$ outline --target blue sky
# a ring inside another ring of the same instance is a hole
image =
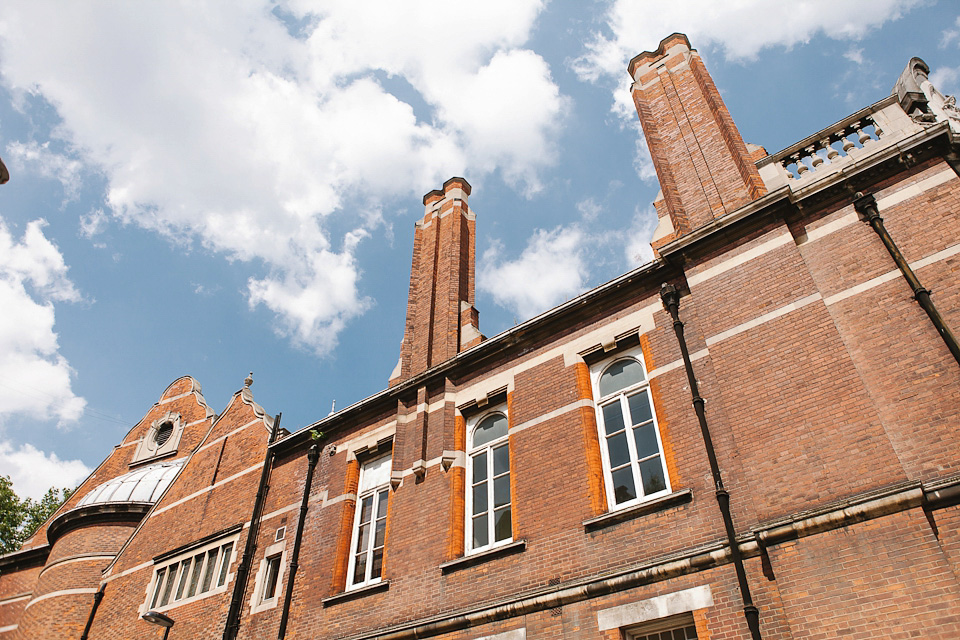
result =
[[[774,152],[887,95],[911,55],[930,63],[934,85],[949,95],[960,89],[960,12],[954,2],[905,0],[673,2],[611,0],[577,3],[528,0],[369,2],[242,2],[207,6],[176,2],[69,3],[36,1],[6,8],[0,18],[0,153],[13,178],[0,191],[0,474],[10,475],[19,494],[39,496],[46,487],[76,485],[142,416],[172,380],[187,373],[200,380],[209,403],[219,411],[252,369],[256,399],[292,431],[384,388],[400,352],[415,219],[422,216],[421,196],[455,174],[465,176],[475,188],[469,204],[477,214],[478,290],[481,330],[489,337],[649,259],[657,184],[628,95],[627,61],[674,31],[685,32],[704,58],[745,140]]]

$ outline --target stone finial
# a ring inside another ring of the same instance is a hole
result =
[[[248,376],[244,379],[244,385],[246,388],[250,388],[252,386],[253,382],[253,372],[251,371]]]

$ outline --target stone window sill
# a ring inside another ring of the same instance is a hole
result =
[[[692,501],[692,493],[691,489],[683,489],[664,496],[623,509],[609,512],[587,520],[582,523],[585,529],[589,531],[600,529],[628,520],[671,508]]]
[[[373,584],[339,593],[321,600],[324,607],[359,598],[375,593],[382,592],[388,590],[390,584],[390,580],[383,580]]]
[[[440,565],[440,569],[442,573],[448,573],[479,564],[487,561],[521,552],[525,550],[526,544],[525,540],[521,539],[507,544],[483,551],[458,558]]]

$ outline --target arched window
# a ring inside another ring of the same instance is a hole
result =
[[[469,444],[468,442],[466,548],[469,553],[512,541],[512,527],[509,448],[508,441],[508,419],[502,409],[484,414],[468,422]]]
[[[633,353],[595,368],[601,372],[596,379],[597,403],[597,415],[608,504],[614,509],[629,506],[668,492],[670,487],[662,451],[662,444],[643,363],[640,353]]]

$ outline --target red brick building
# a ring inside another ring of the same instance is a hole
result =
[[[168,638],[525,639],[941,638],[960,638],[960,359],[953,328],[960,327],[960,112],[929,84],[925,63],[913,58],[890,96],[775,154],[744,143],[700,58],[683,35],[675,34],[630,62],[634,99],[662,187],[653,261],[488,340],[480,334],[474,296],[475,218],[466,179],[454,178],[424,197],[425,215],[416,226],[406,326],[400,360],[386,389],[292,434],[255,403],[248,383],[217,416],[189,376],[176,381],[52,519],[18,552],[0,558],[0,638],[155,638],[165,632],[141,617],[152,610],[174,622]]]

